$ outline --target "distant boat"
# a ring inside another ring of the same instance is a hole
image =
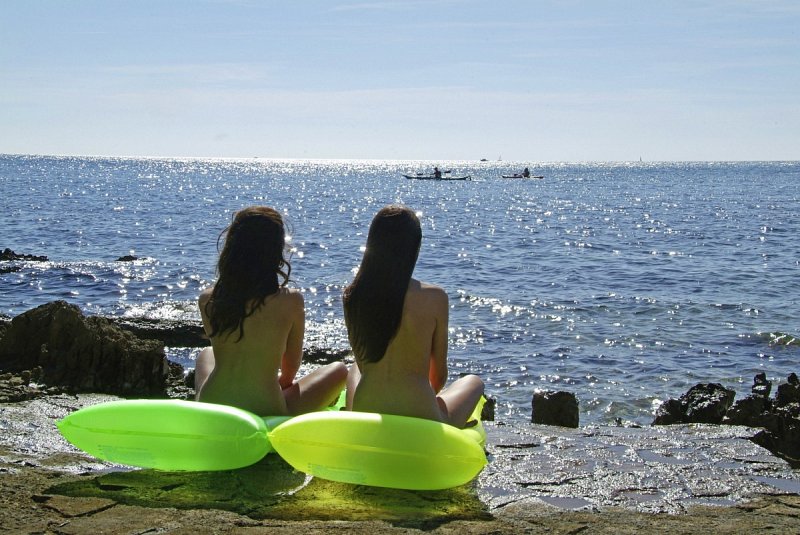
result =
[[[462,180],[471,180],[471,175],[461,176],[457,177],[451,176],[439,176],[431,175],[417,174],[413,175],[403,174],[402,176],[407,179],[430,180],[441,180],[445,181]]]
[[[532,175],[528,177],[525,177],[525,176],[521,174],[515,173],[516,174],[508,175],[501,175],[502,178],[521,178],[542,179],[545,177],[542,175],[534,176]]]

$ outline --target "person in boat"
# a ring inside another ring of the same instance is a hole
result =
[[[525,178],[529,178],[530,176],[530,172],[528,167],[525,167],[522,173],[522,177]]]
[[[196,361],[195,376],[196,400],[235,406],[262,416],[273,415],[293,415],[322,409],[336,399],[344,387],[348,371],[342,362],[325,365],[300,378],[295,378],[301,363],[304,329],[304,299],[299,291],[287,288],[292,265],[284,258],[285,244],[285,227],[280,213],[270,207],[254,206],[238,211],[227,229],[223,248],[219,256],[217,270],[218,278],[215,284],[200,294],[199,306],[205,332],[212,344],[201,351]]]
[[[448,343],[448,296],[442,288],[411,278],[420,250],[422,234],[419,219],[408,207],[392,205],[380,210],[371,222],[364,256],[353,282],[345,288],[343,296],[344,317],[356,364],[350,368],[347,390],[347,406],[353,410],[423,418],[464,427],[484,391],[484,382],[477,375],[465,375],[445,388],[448,375],[447,355]]]
[[[439,168],[435,166],[433,174],[434,178],[439,179],[443,178],[442,177],[442,173],[439,169]]]

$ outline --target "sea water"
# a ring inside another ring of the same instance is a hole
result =
[[[289,222],[293,285],[305,295],[308,344],[339,351],[348,348],[341,303],[342,289],[351,281],[362,256],[369,224],[376,211],[388,203],[403,203],[420,213],[424,241],[414,276],[445,288],[450,298],[449,358],[451,379],[468,372],[481,375],[498,403],[498,418],[528,420],[532,393],[538,389],[573,391],[579,398],[582,423],[609,423],[619,418],[648,424],[657,405],[700,381],[717,381],[746,395],[756,372],[778,382],[800,367],[800,345],[772,343],[782,332],[800,336],[800,268],[800,162],[702,163],[579,163],[171,159],[17,156],[0,156],[0,249],[48,257],[48,262],[0,262],[0,312],[10,317],[57,298],[76,304],[87,314],[197,321],[197,293],[214,282],[218,237],[237,209],[258,203],[279,209]],[[435,165],[472,178],[464,181],[407,180],[401,174],[429,172]],[[191,368],[197,349],[167,347],[168,357]],[[525,166],[544,179],[503,179]],[[138,258],[132,262],[116,261],[127,254]]]

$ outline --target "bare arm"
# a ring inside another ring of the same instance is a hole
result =
[[[438,288],[433,297],[432,303],[436,321],[432,342],[429,375],[429,379],[434,392],[438,393],[445,385],[448,377],[447,356],[447,350],[449,311],[448,298],[445,292]]]
[[[301,363],[304,332],[304,307],[302,295],[298,293],[290,294],[293,305],[291,327],[287,337],[286,349],[281,361],[281,372],[279,380],[279,384],[282,389],[287,388],[292,385]]]

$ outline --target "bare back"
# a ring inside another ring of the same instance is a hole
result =
[[[417,417],[445,422],[445,417],[440,410],[436,395],[447,380],[447,351],[448,299],[446,293],[441,288],[412,279],[406,294],[400,326],[395,336],[390,342],[383,358],[377,362],[358,362],[361,375],[353,400],[353,410]]]
[[[255,312],[244,320],[244,335],[240,340],[238,330],[217,335],[212,340],[214,367],[204,384],[199,386],[198,400],[236,406],[260,415],[288,415],[287,404],[281,389],[292,383],[300,364],[304,331],[304,312],[302,295],[297,291],[281,288],[277,293],[269,296]],[[211,293],[210,289],[200,294],[199,303],[204,326],[207,333],[212,332],[205,308]],[[279,383],[278,370],[282,370]]]

